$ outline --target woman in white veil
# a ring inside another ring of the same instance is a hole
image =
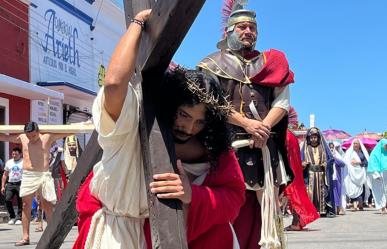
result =
[[[367,179],[366,169],[369,158],[368,152],[362,142],[358,139],[354,139],[350,147],[346,152],[344,156],[344,161],[346,164],[346,172],[344,181],[345,189],[346,194],[349,198],[354,199],[354,210],[362,209],[362,201],[364,189],[363,189]],[[361,205],[358,207],[359,203]]]

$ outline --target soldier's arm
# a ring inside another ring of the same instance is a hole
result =
[[[266,139],[269,137],[270,133],[270,128],[266,126],[263,122],[256,120],[247,118],[241,115],[241,114],[234,110],[230,115],[228,118],[228,123],[241,127],[248,133],[260,139]]]
[[[287,111],[281,108],[275,107],[271,109],[268,114],[263,121],[264,124],[271,129],[274,126],[287,114]]]
[[[116,47],[109,64],[104,83],[104,105],[106,110],[113,120],[117,120],[120,114],[127,93],[129,81],[133,75],[141,36],[142,28],[138,23],[132,22],[124,35],[121,39]],[[143,22],[145,22],[149,17],[151,10],[145,10],[138,13],[134,19]]]
[[[276,87],[274,91],[274,100],[272,104],[272,106],[268,114],[263,121],[263,123],[269,127],[270,129],[278,123],[287,113],[290,107],[290,93],[289,86],[284,86],[286,87]]]

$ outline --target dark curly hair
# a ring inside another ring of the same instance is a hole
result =
[[[191,107],[201,103],[206,103],[206,123],[205,127],[196,137],[206,149],[208,153],[209,160],[212,166],[215,166],[218,159],[222,153],[230,149],[230,132],[227,123],[228,108],[229,104],[223,95],[218,80],[213,76],[204,72],[196,70],[187,70],[180,67],[166,73],[165,72],[163,85],[161,89],[163,98],[162,105],[166,107],[163,110],[163,116],[172,127],[174,122],[178,108],[183,105]]]

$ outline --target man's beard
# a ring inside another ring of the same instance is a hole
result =
[[[69,149],[69,154],[72,156],[76,156],[77,152],[76,154],[76,149],[71,149],[70,151]]]
[[[184,144],[189,141],[192,137],[193,135],[188,134],[182,131],[180,131],[176,129],[175,130],[174,128],[173,133],[174,142],[178,144]],[[176,136],[176,134],[180,134],[188,138],[185,139],[181,139]]]
[[[246,52],[252,52],[254,49],[255,48],[254,45],[246,45],[242,44],[242,46],[241,50],[242,50]]]

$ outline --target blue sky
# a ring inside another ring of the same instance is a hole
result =
[[[257,12],[259,31],[257,49],[261,51],[274,48],[284,51],[295,74],[296,83],[291,86],[291,102],[298,112],[300,121],[309,126],[309,114],[313,113],[316,117],[316,125],[322,129],[336,128],[345,130],[353,135],[365,131],[387,132],[387,1],[383,0],[364,1],[358,0],[327,0],[321,1],[299,0],[274,0],[266,1],[250,0],[249,8]],[[220,12],[222,1],[218,0],[207,0],[202,10],[174,58],[176,62],[188,67],[193,67],[206,55],[216,50],[215,46],[221,35],[220,28],[221,17]]]

